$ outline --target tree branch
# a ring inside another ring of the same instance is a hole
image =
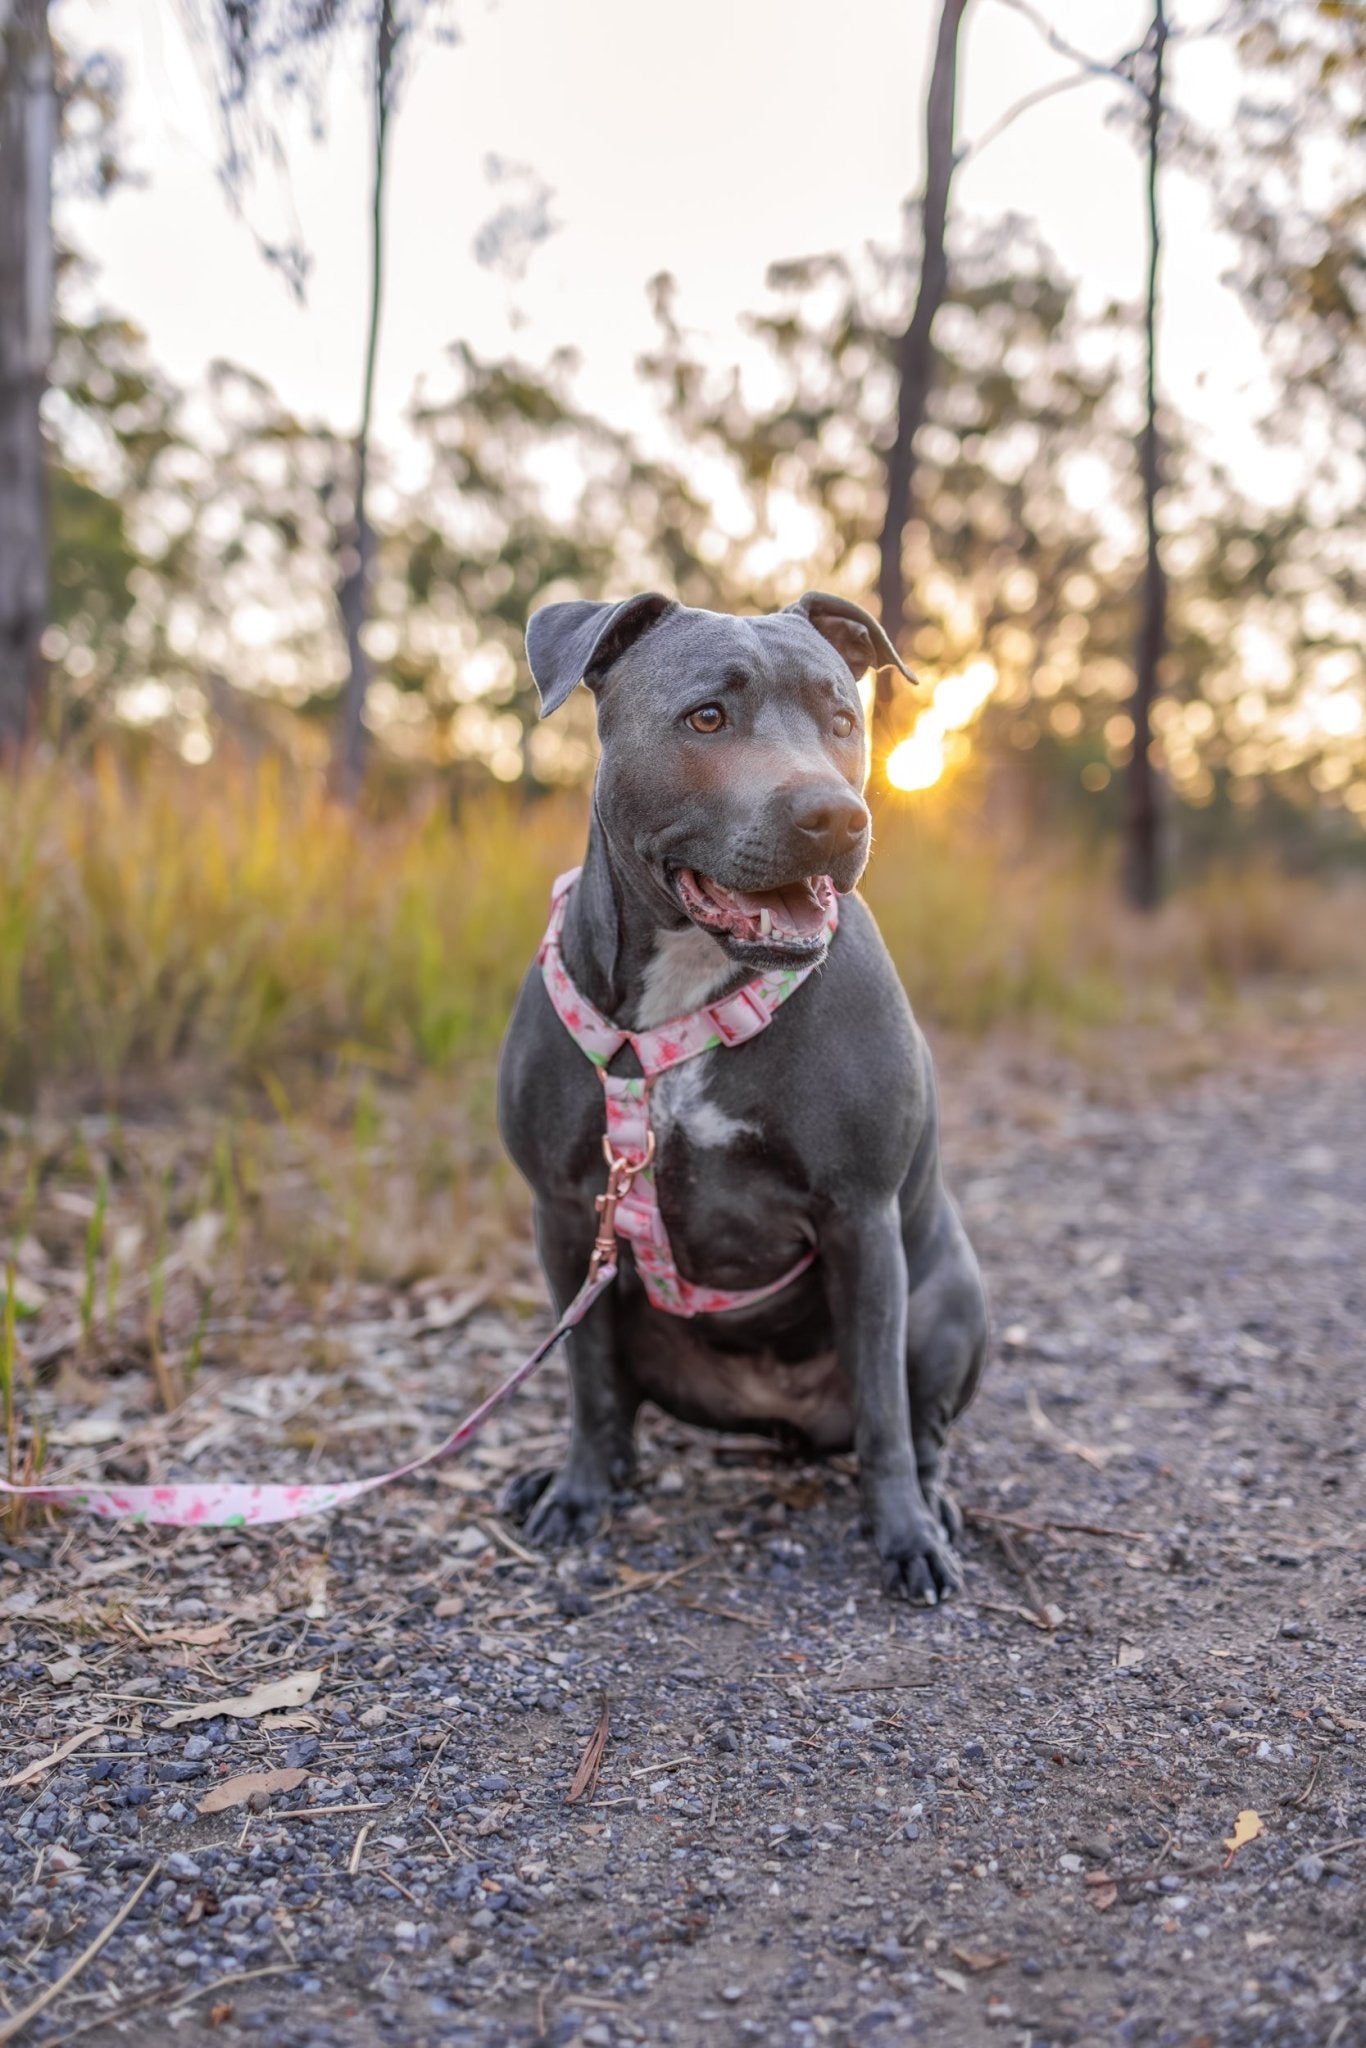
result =
[[[959,169],[991,144],[1021,116],[1043,102],[1075,87],[1093,82],[1094,73],[1088,69],[1054,81],[1026,95],[1013,105],[978,137],[962,146],[956,156],[955,167]]]
[[[1142,97],[1142,90],[1130,68],[1137,52],[1127,52],[1110,62],[1096,58],[1078,48],[1059,35],[1052,25],[1030,0],[1000,0],[1000,4],[1009,8],[1027,20],[1053,50],[1093,77],[1115,79]]]

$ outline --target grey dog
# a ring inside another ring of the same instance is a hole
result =
[[[561,949],[571,980],[606,1019],[642,1031],[713,1001],[768,968],[821,963],[756,1038],[705,1054],[659,1079],[651,1098],[658,1200],[680,1274],[730,1291],[759,1288],[814,1250],[814,1262],[778,1294],[745,1309],[685,1318],[652,1306],[624,1246],[618,1277],[567,1340],[574,1415],[564,1466],[514,1480],[508,1502],[537,1542],[553,1545],[587,1537],[633,1469],[633,1418],[645,1398],[688,1423],[782,1433],[818,1452],[856,1448],[866,1512],[889,1590],[933,1605],[960,1584],[957,1512],[942,1482],[947,1427],[972,1397],[987,1351],[987,1313],[977,1261],[941,1177],[932,1061],[870,911],[853,892],[868,859],[872,823],[862,795],[868,759],[857,679],[871,668],[902,665],[878,622],[853,603],[814,592],[780,613],[744,619],[690,608],[652,592],[621,603],[552,603],[530,619],[527,652],[547,716],[583,681],[595,693],[601,748],[585,862],[568,902]],[[594,1201],[603,1188],[604,1100],[598,1073],[563,1025],[534,965],[519,994],[499,1063],[499,1119],[506,1148],[533,1190],[537,1246],[556,1305],[562,1310],[582,1283],[596,1236]],[[831,883],[844,899],[833,939],[818,908]]]

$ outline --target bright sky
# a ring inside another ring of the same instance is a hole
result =
[[[638,0],[450,0],[458,45],[424,41],[397,119],[388,206],[389,266],[379,385],[379,431],[392,441],[418,379],[440,373],[447,344],[462,336],[484,352],[513,347],[534,358],[567,343],[583,354],[583,398],[623,424],[645,416],[632,365],[653,335],[643,285],[661,268],[677,274],[683,321],[721,362],[741,354],[737,316],[762,304],[769,261],[897,238],[901,202],[922,180],[922,106],[938,0],[691,0],[687,8]],[[158,361],[187,383],[221,355],[262,373],[294,409],[350,427],[358,409],[365,281],[369,124],[356,47],[341,52],[320,139],[301,110],[291,138],[290,192],[314,266],[306,305],[297,305],[225,202],[215,174],[217,128],[183,24],[206,0],[59,0],[57,30],[81,47],[114,49],[125,64],[128,154],[141,182],[103,203],[71,205],[67,224],[97,265],[99,297],[146,328]],[[1119,89],[1096,82],[1031,110],[961,173],[955,203],[982,218],[1012,209],[1034,217],[1061,260],[1095,298],[1138,297],[1144,257],[1140,169],[1131,140],[1105,116]],[[1272,490],[1276,475],[1249,432],[1259,406],[1259,356],[1250,329],[1218,276],[1226,263],[1198,188],[1176,175],[1169,182],[1163,373],[1172,399],[1217,430],[1246,483]],[[963,50],[960,133],[970,141],[1017,98],[1068,68],[1002,0],[970,0]],[[509,193],[486,172],[489,155],[531,166],[552,191],[557,233],[533,251],[520,281],[480,268],[471,245]],[[1061,33],[1102,57],[1139,40],[1145,0],[1043,0]],[[1209,43],[1175,51],[1174,90],[1217,130],[1236,91],[1227,54]],[[280,229],[279,185],[264,177],[250,209],[263,232]]]

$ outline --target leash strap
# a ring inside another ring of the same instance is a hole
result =
[[[362,1480],[306,1485],[178,1482],[164,1485],[103,1488],[78,1484],[17,1486],[0,1478],[0,1495],[62,1505],[108,1520],[128,1518],[142,1524],[181,1527],[242,1527],[294,1521],[350,1503],[361,1496],[425,1468],[466,1447],[492,1413],[514,1393],[579,1322],[617,1275],[615,1262],[595,1262],[594,1268],[551,1332],[497,1389],[472,1411],[441,1444],[391,1471]]]

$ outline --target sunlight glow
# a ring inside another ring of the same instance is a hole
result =
[[[934,725],[932,707],[922,715],[913,734],[898,744],[889,754],[886,765],[887,778],[893,787],[906,792],[914,792],[932,788],[943,775],[947,762],[943,731]]]
[[[944,678],[936,687],[932,702],[923,710],[911,735],[893,748],[886,761],[886,777],[893,787],[907,793],[927,790],[940,781],[949,763],[948,737],[965,729],[985,704],[998,682],[997,671],[989,659],[976,660],[959,674]]]

